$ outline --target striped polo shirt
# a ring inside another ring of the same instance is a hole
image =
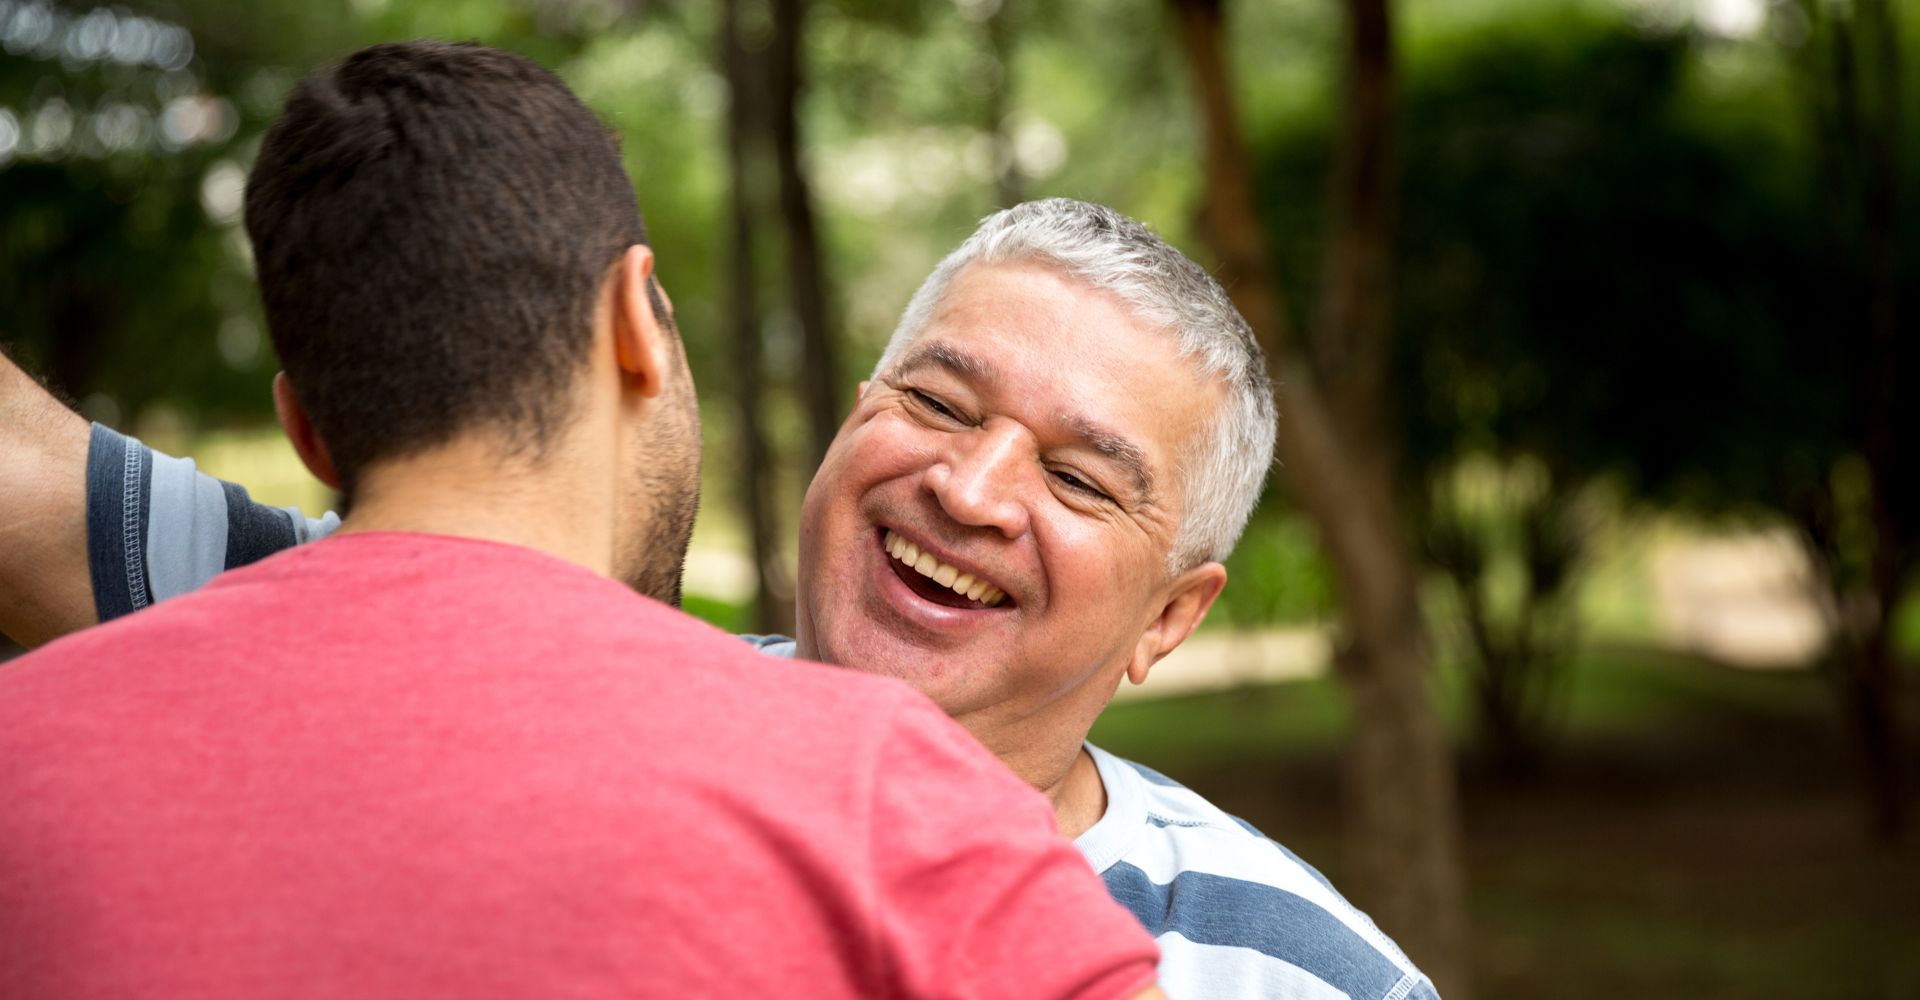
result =
[[[1114,894],[1155,936],[1162,948],[1161,983],[1170,996],[1186,998],[1298,998],[1302,1000],[1435,1000],[1432,986],[1370,919],[1347,902],[1317,870],[1243,821],[1229,815],[1193,791],[1140,764],[1124,760],[1088,744],[1108,794],[1108,808],[1101,821],[1074,841]]]
[[[1436,1000],[1432,987],[1395,945],[1306,862],[1189,789],[1150,769],[1087,745],[1108,794],[1107,812],[1074,842],[1117,899],[1157,938],[1162,951],[1160,986],[1176,1000],[1263,998],[1305,1000]],[[97,609],[102,622],[199,587],[220,572],[326,535],[340,524],[332,513],[318,519],[254,502],[243,488],[199,473],[191,460],[159,454],[134,439],[95,425],[88,463],[89,554]],[[785,636],[742,636],[769,656],[793,657],[795,643]]]

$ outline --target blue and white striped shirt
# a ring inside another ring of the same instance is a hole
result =
[[[1107,791],[1108,807],[1100,822],[1074,841],[1116,897],[1155,935],[1162,949],[1160,983],[1170,996],[1200,1000],[1261,997],[1306,1000],[1436,1000],[1432,986],[1370,919],[1347,902],[1319,872],[1282,846],[1175,781],[1088,744]]]

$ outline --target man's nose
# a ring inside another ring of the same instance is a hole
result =
[[[952,436],[946,454],[927,469],[924,482],[951,518],[964,525],[994,528],[1008,538],[1017,537],[1028,529],[1027,510],[1021,501],[1026,479],[1037,466],[1033,446],[1022,428],[1012,425],[982,427]]]

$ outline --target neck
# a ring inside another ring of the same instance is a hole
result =
[[[1111,699],[1121,674],[1114,670],[1112,685],[1090,684],[1032,714],[1022,714],[1017,707],[1004,702],[975,712],[962,712],[952,716],[1017,776],[1041,792],[1053,805],[1059,831],[1070,840],[1085,832],[1105,814],[1106,796],[1096,763],[1083,747],[1091,727]]]
[[[1079,747],[1068,768],[1054,784],[1040,789],[1053,805],[1058,829],[1065,838],[1074,839],[1086,832],[1102,818],[1106,809],[1106,792],[1096,764],[1084,747]]]
[[[1071,838],[1085,832],[1105,814],[1106,797],[1096,764],[1083,747],[1089,731],[1112,697],[1123,675],[1116,667],[1108,670],[1109,680],[1086,684],[1064,697],[1039,708],[1004,702],[953,716],[1012,771],[1047,796],[1054,806],[1060,832]]]
[[[561,440],[536,462],[512,456],[492,437],[475,433],[421,453],[383,462],[362,471],[350,513],[340,533],[382,531],[423,532],[488,540],[530,548],[575,563],[604,575],[613,575],[615,547],[615,487],[610,477],[594,474],[595,464],[569,460],[569,451],[578,451],[577,443]]]

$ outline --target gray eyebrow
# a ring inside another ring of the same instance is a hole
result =
[[[941,367],[958,376],[981,381],[991,381],[994,373],[994,367],[984,359],[945,343],[936,341],[913,349],[893,368],[891,374],[900,375],[929,366]]]
[[[1141,449],[1127,438],[1078,414],[1066,413],[1059,418],[1093,450],[1121,467],[1131,478],[1142,501],[1151,501],[1154,495],[1154,482]]]
[[[1131,480],[1141,502],[1151,502],[1154,498],[1154,481],[1141,448],[1124,436],[1079,414],[1065,411],[1056,418],[1088,447],[1120,467]],[[947,343],[936,341],[915,348],[893,367],[889,375],[901,376],[926,367],[942,368],[959,377],[979,382],[995,381],[996,368],[989,360]]]

